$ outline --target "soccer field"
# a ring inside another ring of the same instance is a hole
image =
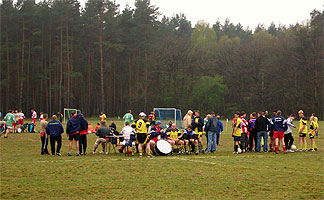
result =
[[[68,157],[68,142],[67,137],[63,135],[62,157],[40,156],[41,144],[38,133],[12,134],[6,139],[2,136],[0,140],[1,148],[1,199],[115,199],[260,199],[324,199],[323,170],[324,159],[323,155],[324,141],[323,129],[324,123],[320,122],[320,137],[315,140],[319,150],[315,152],[280,154],[268,153],[248,153],[233,155],[233,143],[229,127],[222,133],[216,154],[209,154],[174,156],[147,158],[130,157],[119,153],[106,155],[98,154],[92,155],[93,145],[97,137],[93,134],[88,135],[88,148],[86,156],[76,157],[74,145],[72,157]],[[294,130],[295,145],[298,147],[297,129]],[[121,129],[122,121],[117,121],[118,130]],[[95,120],[89,120],[94,127]],[[310,142],[307,137],[308,147],[310,147]],[[97,149],[101,152],[101,146]]]

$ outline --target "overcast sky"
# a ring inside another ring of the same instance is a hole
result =
[[[281,24],[286,25],[294,24],[298,22],[302,23],[310,18],[310,12],[314,9],[323,10],[324,0],[151,0],[151,4],[156,5],[159,9],[162,15],[171,16],[178,13],[182,13],[186,15],[187,19],[191,21],[193,26],[194,26],[197,21],[202,20],[207,21],[211,26],[218,18],[222,23],[227,18],[235,24],[240,22],[244,28],[248,27],[253,30],[259,23],[269,26],[273,22],[277,25]],[[135,0],[116,0],[122,10],[127,3],[133,8]],[[82,7],[87,0],[80,0]],[[40,0],[35,1],[39,2]]]

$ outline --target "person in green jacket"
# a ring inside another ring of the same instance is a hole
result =
[[[7,138],[8,136],[8,134],[12,129],[13,128],[12,125],[15,121],[15,118],[13,114],[13,110],[9,110],[5,117],[4,116],[4,121],[6,121],[6,125],[7,129],[4,137]]]
[[[124,120],[124,124],[126,124],[126,122],[129,122],[129,124],[132,124],[132,122],[134,119],[132,113],[132,112],[130,109],[123,117]]]

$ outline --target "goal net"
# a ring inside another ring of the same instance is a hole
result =
[[[169,121],[171,121],[176,124],[176,125],[178,129],[182,129],[182,118],[181,111],[180,109],[172,108],[154,108],[153,111],[154,111],[156,120],[160,120],[162,124],[162,127],[165,128],[168,124]]]
[[[77,109],[65,108],[64,109],[64,123],[66,123],[70,117],[72,113],[72,112],[76,112],[77,114],[81,113],[81,111]]]

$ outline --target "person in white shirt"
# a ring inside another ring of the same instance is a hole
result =
[[[294,141],[294,139],[292,135],[292,128],[296,128],[295,124],[294,126],[293,123],[294,118],[295,120],[295,116],[296,115],[292,114],[283,122],[287,124],[287,129],[284,133],[284,141],[286,146],[288,150],[288,152],[292,152],[294,151],[290,149]]]
[[[129,122],[126,122],[124,127],[123,128],[120,133],[124,138],[123,142],[120,143],[121,147],[119,150],[120,153],[123,153],[123,151],[126,145],[131,146],[132,146],[132,156],[134,156],[135,150],[135,143],[134,141],[136,140],[135,135],[135,130],[131,127]]]
[[[20,127],[23,126],[25,116],[21,109],[20,109],[17,115],[18,115],[18,128],[22,128]]]

